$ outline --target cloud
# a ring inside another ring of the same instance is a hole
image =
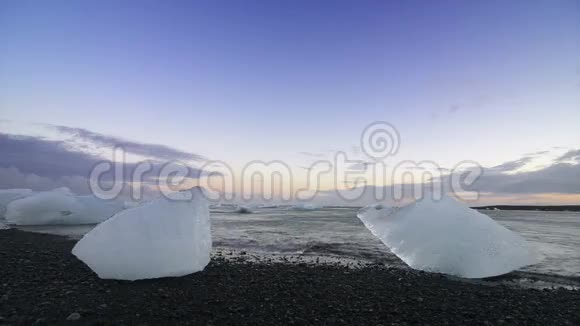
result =
[[[555,160],[559,162],[568,161],[574,161],[579,162],[580,160],[580,149],[574,149],[576,150],[571,150],[567,152],[558,158]]]
[[[483,174],[474,184],[470,190],[475,190],[483,192],[510,194],[552,193],[569,194],[580,194],[580,164],[557,163],[539,170],[506,175],[506,174],[487,173],[486,169]]]
[[[55,178],[42,177],[32,173],[25,173],[14,167],[4,168],[0,167],[0,188],[26,188],[38,191],[42,191],[49,190],[60,187],[66,187],[75,193],[80,194],[86,194],[90,193],[88,181],[85,177],[77,176],[66,176]]]
[[[196,154],[183,151],[163,145],[136,142],[117,137],[97,133],[81,128],[74,128],[63,126],[56,126],[52,125],[50,126],[62,134],[72,136],[73,140],[81,140],[89,142],[98,146],[113,147],[121,146],[126,152],[156,159],[165,160],[188,160],[197,161],[206,160],[203,156]]]
[[[369,167],[371,165],[375,163],[373,162],[357,162],[359,163],[354,163],[348,166],[347,168],[348,170],[357,171],[366,171]]]
[[[75,146],[71,146],[70,141],[50,140],[41,137],[21,136],[0,133],[0,148],[2,148],[2,155],[0,155],[0,188],[30,188],[34,190],[45,190],[57,187],[66,186],[78,193],[86,193],[88,189],[88,180],[91,171],[95,165],[105,160],[104,158],[82,150]],[[186,155],[158,145],[140,144],[140,147],[131,147],[142,152],[148,149],[154,149],[156,157],[164,157],[171,159],[170,163],[159,161],[149,160],[152,170],[143,175],[143,182],[151,184],[156,182],[161,170],[169,164],[176,165],[180,164],[175,157],[195,157],[190,154]],[[121,177],[120,182],[129,182],[133,172],[139,163],[133,162],[123,162],[123,175],[115,176],[111,171],[102,175],[101,181],[109,182],[116,177]],[[194,179],[199,177],[201,170],[182,164],[187,170],[187,177]],[[100,147],[112,144],[103,140]],[[130,143],[134,145],[139,143]]]
[[[557,158],[551,163],[533,171],[517,171],[534,160],[534,155],[528,155],[513,161],[509,161],[493,167],[484,169],[482,174],[468,190],[497,194],[580,194],[580,149],[571,150]],[[445,176],[441,179],[446,182],[450,176]]]
[[[484,200],[507,203],[529,202],[532,197],[534,202],[543,201],[549,203],[558,203],[558,198],[577,198],[580,194],[580,150],[571,150],[559,158],[551,165],[532,171],[517,171],[531,161],[533,157],[525,156],[516,160],[506,162],[490,168],[484,168],[483,173],[472,185],[462,187],[464,191],[478,191]],[[452,191],[451,182],[451,175],[447,174],[439,178],[433,180],[433,184],[400,183],[387,186],[375,186],[371,185],[359,186],[356,191],[362,192],[362,196],[355,201],[349,201],[341,198],[335,190],[321,191],[315,200],[324,204],[333,205],[360,206],[376,202],[378,198],[384,198],[385,202],[396,205],[400,205],[412,201],[419,188],[423,191],[428,190],[434,185],[440,186],[444,192]],[[393,202],[395,192],[401,196],[401,202]],[[458,172],[462,176],[469,171]],[[578,163],[568,163],[573,160]],[[507,200],[502,202],[501,198]]]
[[[517,160],[509,161],[508,161],[496,166],[486,169],[489,171],[487,172],[498,173],[503,173],[515,171],[521,168],[532,161],[534,157],[530,156],[525,156]]]
[[[2,148],[2,154],[0,157],[0,167],[14,167],[24,173],[31,173],[42,177],[55,178],[66,176],[87,176],[92,167],[103,159],[102,158],[85,152],[71,150],[64,141],[58,141],[48,140],[37,137],[8,135],[0,133],[0,148]]]
[[[527,154],[525,155],[528,156],[538,156],[550,153],[550,151],[546,150],[544,151],[540,151]]]

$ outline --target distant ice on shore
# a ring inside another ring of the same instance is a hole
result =
[[[188,193],[176,193],[171,199],[159,198],[139,206],[121,211],[86,234],[73,248],[72,253],[85,263],[103,279],[111,279],[132,280],[180,276],[203,270],[209,262],[212,245],[209,216],[209,208],[200,188],[191,189],[193,200],[175,200]]]
[[[444,273],[467,278],[480,278],[501,275],[536,262],[526,242],[522,237],[502,226],[486,215],[480,213],[446,196],[437,202],[426,195],[422,200],[402,208],[386,208],[374,205],[361,209],[357,215],[367,228],[387,246],[396,255],[412,268],[427,271]]]
[[[318,206],[308,203],[300,203],[302,204],[297,204],[291,207],[292,210],[305,211],[309,211],[318,209]]]
[[[248,205],[237,205],[235,209],[235,212],[241,214],[250,214],[254,212],[255,209],[256,208]]]
[[[99,199],[91,195],[81,196],[77,196],[71,193],[69,189],[65,188],[58,188],[50,191],[36,192],[20,192],[23,196],[20,198],[15,198],[7,203],[5,215],[6,223],[10,225],[36,225],[59,224],[94,224],[102,222],[124,208],[123,202],[113,200],[109,201]]]
[[[10,202],[30,195],[33,193],[31,189],[22,189],[16,188],[18,189],[0,189],[0,218],[3,218],[6,212],[6,207]]]

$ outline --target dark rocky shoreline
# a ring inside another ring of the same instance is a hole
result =
[[[481,210],[521,210],[542,211],[550,211],[548,212],[561,211],[576,212],[580,211],[580,205],[494,205],[492,206],[484,206],[472,207],[470,208]]]
[[[375,266],[352,269],[340,265],[272,262],[255,263],[244,259],[226,259],[216,255],[204,271],[184,277],[129,282],[100,279],[70,253],[75,242],[64,237],[4,229],[0,234],[0,324],[147,324],[154,325],[171,323],[202,325],[240,324],[405,325],[421,324],[440,325],[580,325],[580,291],[519,289],[505,286],[488,286],[449,279],[441,275]]]

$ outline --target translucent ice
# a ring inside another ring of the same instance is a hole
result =
[[[6,211],[6,206],[12,201],[28,196],[32,194],[32,189],[0,189],[0,219],[3,218]]]
[[[490,218],[448,197],[436,201],[427,195],[424,199],[403,208],[384,208],[380,206],[371,206],[361,209],[357,215],[367,228],[385,244],[396,255],[414,269],[444,273],[469,278],[479,278],[500,275],[534,263],[535,259],[523,238],[502,226]]]
[[[307,203],[301,203],[303,204],[299,204],[292,206],[293,211],[294,210],[303,211],[316,210],[318,207],[316,205]]]
[[[125,202],[117,200],[102,200],[91,195],[87,195],[85,196],[77,196],[76,198],[84,207],[85,213],[85,219],[91,219],[99,223],[111,217],[118,212],[126,208]]]
[[[210,252],[212,247],[208,205],[199,188],[192,188],[191,193],[194,197],[190,200],[183,200],[188,196],[187,192],[177,193],[172,199],[160,198],[136,207],[121,211],[110,219],[100,224],[82,238],[73,248],[72,253],[89,266],[101,278],[131,280],[176,276],[180,276],[203,270],[210,260]]]
[[[107,201],[101,200],[93,196],[76,196],[72,194],[65,188],[59,188],[54,190],[36,193],[23,198],[12,201],[7,205],[5,216],[7,224],[20,225],[70,224],[95,224],[103,221],[110,217],[123,208],[123,203],[116,201]]]

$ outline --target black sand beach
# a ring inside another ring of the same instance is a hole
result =
[[[580,325],[580,291],[519,289],[505,286],[487,286],[453,280],[440,275],[375,266],[353,269],[338,265],[318,265],[294,263],[254,263],[241,258],[236,261],[215,256],[203,272],[183,277],[132,282],[101,280],[87,267],[70,253],[75,242],[64,237],[31,233],[15,230],[0,231],[0,324],[147,324],[154,325],[172,323],[200,325],[242,324],[399,325],[427,324],[434,325]]]

